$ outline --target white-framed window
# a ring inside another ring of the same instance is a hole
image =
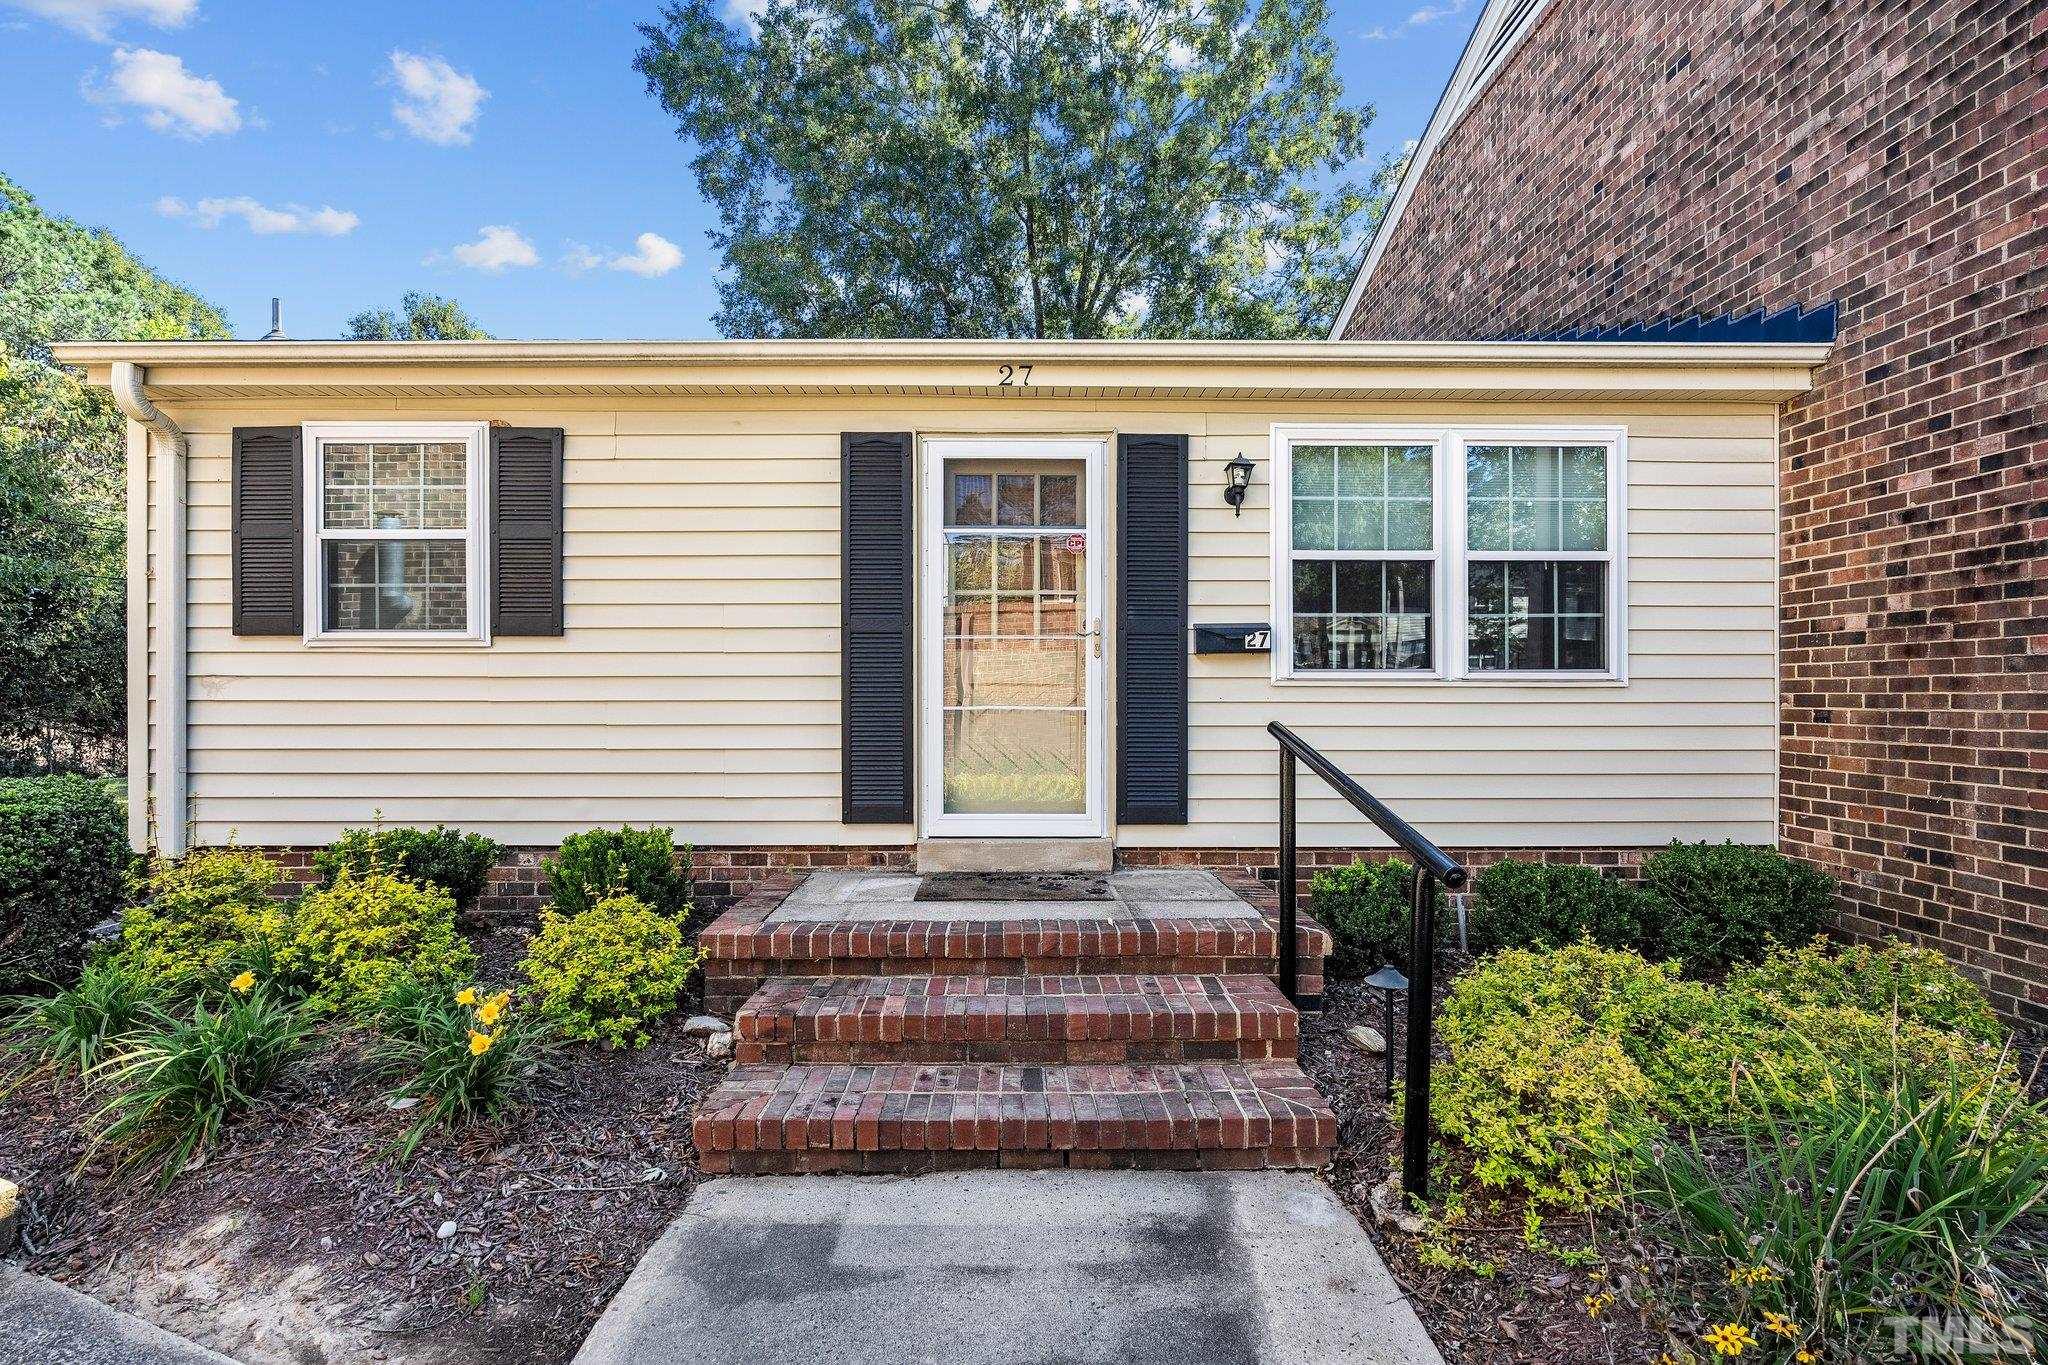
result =
[[[488,643],[486,602],[488,429],[486,423],[309,423],[304,426],[306,516],[305,618],[308,643]]]
[[[1625,680],[1625,432],[1617,428],[1359,427],[1276,427],[1273,432],[1274,524],[1274,678],[1281,681],[1615,682]]]
[[[1355,427],[1281,427],[1274,430],[1274,654],[1276,678],[1414,679],[1442,676],[1443,432],[1433,430]]]

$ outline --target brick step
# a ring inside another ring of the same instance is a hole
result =
[[[1006,1064],[739,1066],[704,1100],[692,1125],[703,1173],[916,1172],[964,1168],[1069,1166],[1204,1169],[1313,1168],[1327,1163],[1336,1140],[1336,1120],[1309,1078],[1293,1062],[1214,1062],[1049,1066]]]
[[[706,1005],[715,1014],[737,1010],[762,982],[778,977],[1118,975],[1274,975],[1278,968],[1278,931],[1272,922],[1257,912],[1231,917],[1034,918],[909,920],[884,916],[785,922],[740,907],[707,928],[698,941],[705,955]],[[1313,1008],[1322,988],[1321,964],[1329,943],[1323,929],[1303,916],[1297,934],[1305,1007]]]
[[[887,1063],[998,1062],[1061,1064],[1197,1060],[1292,1060],[1296,1054],[1299,1016],[1271,980],[1260,975],[1116,974],[1109,975],[987,976],[776,977],[763,984],[736,1016],[736,1060],[740,1063]]]

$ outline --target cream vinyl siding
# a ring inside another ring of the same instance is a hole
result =
[[[1675,838],[1771,842],[1776,784],[1774,415],[1764,402],[1328,403],[1211,400],[1200,404],[931,397],[589,397],[546,399],[235,400],[163,404],[189,434],[190,818],[196,843],[313,844],[380,814],[395,825],[445,821],[517,845],[549,844],[596,823],[666,824],[693,844],[885,844],[911,841],[911,827],[839,824],[839,438],[847,430],[1096,436],[1185,431],[1191,435],[1191,617],[1197,622],[1269,620],[1270,430],[1275,423],[1615,424],[1628,428],[1628,683],[1274,684],[1265,655],[1191,659],[1191,823],[1117,829],[1123,845],[1271,846],[1277,763],[1264,723],[1283,719],[1437,841],[1451,847],[1651,845]],[[565,428],[565,636],[501,639],[488,647],[324,647],[230,634],[229,441],[234,426],[377,420],[479,420]],[[1313,844],[1367,844],[1367,829],[1304,783],[1303,838]],[[1222,502],[1223,464],[1241,450],[1259,465],[1241,518]],[[1096,549],[1113,556],[1114,473]],[[150,603],[150,675],[160,670],[159,603]],[[150,441],[152,479],[162,477],[164,447]]]

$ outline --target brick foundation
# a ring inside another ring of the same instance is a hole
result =
[[[690,854],[692,899],[698,914],[717,913],[741,898],[781,872],[848,868],[907,869],[914,854],[910,847],[866,847],[763,845],[693,849]],[[540,862],[555,851],[552,847],[509,848],[492,871],[474,910],[483,916],[514,918],[536,917],[549,898]],[[295,894],[315,880],[311,847],[275,847],[262,850],[285,870],[285,882],[277,889],[282,896]]]
[[[692,900],[699,915],[715,914],[728,908],[775,879],[825,869],[906,870],[914,863],[914,849],[908,846],[866,847],[763,845],[692,849]],[[1268,908],[1276,908],[1277,854],[1272,848],[1118,848],[1117,863],[1126,868],[1200,868],[1218,872],[1234,889]],[[510,848],[493,871],[475,910],[486,917],[536,917],[548,898],[540,863],[553,848]],[[1630,877],[1654,849],[1488,849],[1449,851],[1474,873],[1503,858],[1583,863]],[[1357,857],[1372,859],[1399,856],[1388,849],[1301,848],[1297,862],[1304,881],[1318,869],[1347,865]],[[264,848],[287,874],[279,894],[294,895],[315,880],[311,847]]]
[[[1812,393],[1786,407],[1781,424],[1781,846],[1840,880],[1848,925],[1867,934],[1897,933],[1941,947],[1982,983],[2006,1015],[2048,1024],[2048,622],[2041,605],[2048,523],[2048,353],[2048,153],[2041,72],[2048,63],[2048,12],[2024,0],[1874,6],[1807,0],[1646,5],[1617,0],[1552,0],[1528,38],[1434,152],[1346,329],[1350,337],[1472,339],[1836,301],[1840,338]]]

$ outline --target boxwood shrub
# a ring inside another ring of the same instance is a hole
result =
[[[641,829],[623,826],[617,829],[595,829],[565,837],[557,854],[542,861],[554,908],[564,915],[578,915],[601,901],[620,895],[630,896],[662,914],[675,915],[688,911],[688,849],[684,849],[680,869],[671,828],[656,827]]]
[[[1359,859],[1347,866],[1315,872],[1310,884],[1310,913],[1330,934],[1334,943],[1329,963],[1332,975],[1345,978],[1367,975],[1389,961],[1405,964],[1409,945],[1409,919],[1414,867],[1401,859],[1374,861]],[[1444,900],[1440,886],[1436,891],[1440,927]]]
[[[484,889],[490,872],[504,852],[500,844],[484,836],[438,825],[430,829],[377,827],[346,829],[334,843],[316,852],[311,860],[323,886],[331,886],[343,870],[360,875],[380,871],[440,887],[456,899],[459,907],[471,907]]]
[[[1468,918],[1468,944],[1476,955],[1508,947],[1559,947],[1586,938],[1604,946],[1622,948],[1645,946],[1642,893],[1636,887],[1585,866],[1505,859],[1486,868],[1473,881],[1474,902]]]
[[[1647,859],[1642,870],[1644,890],[1652,902],[1645,914],[1654,930],[1645,946],[1652,954],[1678,958],[1690,974],[1703,975],[1762,959],[1771,940],[1790,947],[1807,943],[1832,921],[1835,885],[1825,874],[1767,848],[1731,844],[1674,844]]]
[[[0,779],[0,989],[13,990],[44,982],[68,983],[81,963],[87,931],[116,914],[126,901],[129,854],[123,805],[106,782],[81,775]]]

